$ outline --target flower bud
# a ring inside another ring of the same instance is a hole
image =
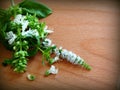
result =
[[[17,40],[16,45],[20,45],[20,41],[18,41]]]
[[[27,45],[28,43],[25,39],[23,42],[24,45]]]
[[[17,49],[15,45],[13,48],[13,50],[16,50]]]

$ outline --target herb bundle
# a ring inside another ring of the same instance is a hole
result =
[[[39,50],[43,55],[43,61],[42,59],[43,64],[45,59],[49,64],[53,64],[53,63],[58,61],[61,58],[65,59],[70,62],[74,64],[78,64],[82,66],[88,70],[92,69],[91,68],[85,61],[74,53],[65,49],[59,48],[57,48],[57,46],[53,44],[51,40],[47,38],[48,34],[52,33],[53,31],[48,29],[48,28],[45,22],[39,22],[40,17],[41,18],[44,18],[51,14],[52,12],[52,10],[50,8],[43,4],[36,2],[32,0],[25,0],[20,3],[16,5],[14,4],[13,0],[11,0],[12,4],[12,6],[5,10],[4,9],[0,9],[0,40],[4,45],[5,47],[13,52],[12,58],[4,60],[3,65],[11,65],[13,68],[15,72],[17,72],[21,73],[26,71],[27,69],[27,63],[29,59],[28,58],[35,55]],[[53,59],[50,55],[54,53],[56,55]],[[52,69],[50,69],[54,71],[50,71],[49,69],[49,73],[55,71]],[[47,71],[47,76],[48,74],[48,69]]]

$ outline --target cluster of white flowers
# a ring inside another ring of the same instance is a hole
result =
[[[59,56],[60,57],[67,60],[68,61],[74,64],[82,64],[84,61],[81,57],[76,55],[76,54],[71,51],[65,50],[67,49],[62,49],[62,47],[58,48],[57,47],[54,51],[54,52],[56,55],[56,59],[52,61],[55,62],[59,60]]]
[[[7,39],[9,44],[11,45],[15,40],[17,37],[12,31],[10,31],[5,34],[7,35],[5,39]]]
[[[61,57],[64,59],[68,59],[66,60],[72,63],[77,64],[79,64],[77,63],[82,64],[84,60],[79,56],[78,56],[74,53],[71,51],[69,51],[65,49],[63,49],[61,53]]]
[[[13,21],[18,24],[21,24],[22,26],[22,32],[24,32],[27,27],[29,23],[28,20],[25,20],[26,16],[19,14],[17,15],[16,15],[15,19]]]
[[[22,25],[22,34],[24,36],[30,37],[30,36],[39,36],[39,34],[38,31],[36,29],[33,30],[33,29],[30,28],[28,30],[26,30],[28,26],[29,23],[28,20],[25,20],[26,16],[20,14],[17,15],[17,14],[14,20],[15,23],[20,24]],[[26,30],[26,31],[25,30]]]
[[[35,36],[39,36],[39,34],[37,30],[35,28],[34,30],[30,28],[28,28],[30,29],[24,32],[22,32],[22,35],[28,37]]]
[[[28,36],[29,37],[29,36],[38,36],[39,34],[38,31],[35,29],[35,30],[33,30],[29,28],[28,30],[26,30],[29,24],[29,21],[24,18],[26,18],[26,16],[20,14],[16,15],[15,19],[13,20],[15,23],[20,24],[22,25],[22,34],[23,36]],[[48,29],[48,26],[46,25],[44,29],[44,32],[46,32],[46,33],[53,33],[53,31]],[[25,30],[26,30],[26,31]]]
[[[49,74],[57,74],[58,73],[58,69],[54,67],[56,66],[52,65],[51,65],[50,69],[48,71]]]
[[[49,38],[47,38],[41,43],[46,47],[51,46],[52,42]]]

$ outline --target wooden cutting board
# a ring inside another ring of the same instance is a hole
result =
[[[54,29],[54,33],[50,35],[49,34],[49,38],[53,40],[53,43],[57,45],[72,51],[79,55],[86,60],[87,63],[92,66],[92,70],[90,71],[85,70],[80,67],[81,66],[76,66],[64,60],[60,62],[54,64],[59,70],[59,71],[57,75],[51,75],[47,77],[44,76],[44,73],[47,68],[48,70],[50,66],[48,65],[43,66],[41,62],[41,57],[42,59],[41,53],[39,53],[35,56],[30,59],[28,65],[28,69],[26,73],[22,74],[18,74],[12,71],[12,70],[9,66],[4,68],[1,64],[0,66],[0,85],[1,90],[44,90],[42,89],[49,90],[47,89],[54,90],[64,89],[67,90],[115,90],[117,89],[119,72],[118,43],[120,42],[120,39],[118,39],[118,25],[120,25],[118,21],[119,15],[120,14],[117,2],[113,1],[101,0],[102,1],[96,0],[92,1],[92,0],[57,0],[39,0],[37,1],[42,2],[47,5],[53,9],[53,14],[44,19],[40,20],[46,22],[50,29]],[[7,57],[11,57],[11,52],[5,49],[5,48],[1,43],[0,45],[0,63],[2,63],[5,58]],[[27,73],[33,74],[37,77],[35,81],[28,81],[26,78]],[[1,4],[0,6],[4,8],[8,7],[11,3],[7,0],[5,0],[0,2]],[[18,3],[22,0],[15,0],[17,4]]]

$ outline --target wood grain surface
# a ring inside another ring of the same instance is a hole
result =
[[[53,14],[44,19],[40,21],[45,21],[49,27],[49,28],[54,29],[54,33],[50,35],[49,34],[49,38],[53,40],[53,41],[56,45],[61,46],[76,53],[86,60],[87,63],[92,66],[92,70],[91,71],[87,71],[83,69],[79,66],[74,65],[64,60],[60,62],[53,64],[59,69],[59,73],[56,75],[51,75],[47,77],[44,76],[44,73],[50,66],[46,64],[45,66],[42,65],[41,60],[42,57],[40,52],[29,60],[27,69],[29,70],[23,74],[18,74],[12,71],[12,70],[9,66],[4,68],[1,64],[0,66],[0,90],[53,90],[51,89],[56,90],[62,89],[69,90],[116,90],[118,85],[119,73],[118,44],[120,41],[118,34],[118,27],[120,24],[118,19],[120,15],[118,14],[120,14],[118,6],[118,2],[107,0],[58,0],[39,0],[37,1],[42,2],[47,5],[53,9]],[[12,53],[6,49],[5,48],[1,43],[0,46],[0,63],[2,63],[5,58],[7,57],[7,58],[11,57]],[[37,80],[33,81],[28,81],[26,78],[27,73],[30,73],[35,75]],[[4,8],[8,7],[11,3],[7,0],[1,0],[0,4],[2,4],[0,6]],[[15,0],[16,4],[22,0]]]

